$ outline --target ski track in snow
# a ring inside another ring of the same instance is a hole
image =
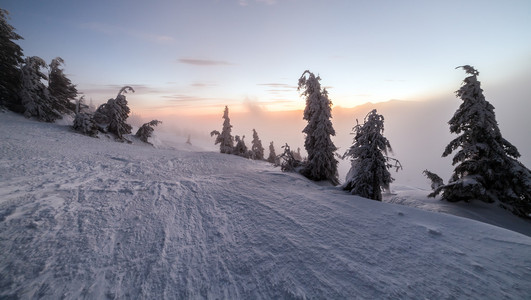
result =
[[[283,173],[267,164],[212,152],[198,152],[157,149],[147,145],[118,143],[104,138],[94,139],[71,132],[67,127],[30,121],[9,113],[0,114],[0,292],[0,298],[95,299],[280,299],[329,298],[443,299],[462,298],[489,299],[523,299],[531,296],[531,238],[511,231],[467,219],[390,204],[385,204],[348,195],[336,188],[319,186],[295,174]]]

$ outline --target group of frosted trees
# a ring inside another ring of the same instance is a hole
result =
[[[390,143],[383,135],[384,128],[383,117],[373,110],[366,117],[363,124],[358,124],[353,128],[355,136],[354,143],[343,156],[351,158],[351,168],[342,187],[343,189],[360,196],[381,201],[382,197],[382,190],[388,190],[390,184],[393,180],[388,169],[395,166],[397,170],[402,167],[398,161],[387,156],[388,151],[392,151]],[[302,96],[306,98],[306,106],[304,112],[303,119],[309,122],[303,130],[305,134],[305,148],[308,153],[308,159],[302,163],[301,173],[308,178],[317,181],[326,180],[335,185],[339,184],[337,168],[338,162],[335,157],[336,148],[331,139],[335,134],[331,120],[332,116],[331,111],[332,103],[325,88],[321,89],[320,77],[306,70],[299,79],[298,88]]]
[[[253,129],[253,137],[251,149],[248,149],[246,145],[244,140],[245,136],[241,137],[237,135],[233,137],[231,133],[232,129],[232,125],[230,124],[229,111],[228,106],[226,106],[222,117],[224,120],[222,130],[221,132],[214,130],[210,133],[212,136],[216,136],[215,145],[220,144],[220,152],[227,154],[232,154],[256,160],[264,160],[264,149],[261,142],[255,129]]]
[[[490,203],[496,203],[522,217],[531,217],[531,172],[517,159],[520,155],[516,148],[502,137],[495,118],[494,108],[485,98],[477,77],[480,73],[469,65],[462,67],[469,76],[465,78],[463,86],[455,93],[463,102],[449,122],[451,132],[459,135],[444,149],[443,156],[456,152],[452,162],[456,167],[448,183],[444,183],[441,177],[427,170],[423,172],[432,182],[433,192],[428,196],[433,197],[442,193],[441,198],[450,202],[479,200]],[[306,102],[303,118],[309,122],[302,131],[305,135],[305,148],[308,154],[307,159],[297,158],[286,143],[283,154],[276,156],[272,142],[268,161],[281,166],[283,171],[297,171],[310,179],[317,181],[328,181],[335,185],[339,183],[337,171],[336,149],[330,137],[335,135],[331,120],[331,102],[325,89],[320,87],[320,77],[306,70],[299,79],[298,88]],[[341,188],[353,194],[372,199],[381,201],[383,191],[389,190],[389,186],[393,179],[388,169],[400,170],[402,166],[399,161],[387,155],[392,151],[390,142],[384,136],[384,117],[373,110],[366,115],[361,125],[357,120],[353,129],[354,137],[353,144],[342,157],[351,159],[351,167]],[[212,135],[217,135],[216,144],[220,144],[221,153],[242,154],[239,146],[234,147],[230,131],[231,127],[226,107],[224,117],[225,121],[222,133],[213,130]],[[238,144],[244,140],[237,138]]]
[[[7,21],[8,14],[6,10],[0,9],[0,108],[4,107],[15,112],[20,113],[29,118],[34,118],[40,121],[53,122],[67,115],[74,116],[73,129],[89,136],[96,136],[100,132],[113,134],[120,141],[126,140],[123,135],[131,133],[131,126],[125,122],[130,112],[124,93],[135,90],[128,86],[122,88],[115,99],[110,99],[94,111],[88,106],[83,103],[83,97],[77,99],[78,93],[76,87],[65,74],[63,69],[64,61],[61,57],[53,58],[49,65],[40,57],[34,56],[24,58],[22,49],[15,41],[23,39]],[[154,120],[143,125],[135,135],[142,141],[147,142],[153,131],[153,126],[159,125],[160,121]]]
[[[37,56],[24,57],[22,49],[15,41],[23,39],[7,21],[8,14],[6,10],[0,9],[0,106],[25,115],[27,118],[32,117],[42,121],[53,122],[66,114],[73,114],[75,107],[74,101],[78,93],[76,88],[66,76],[63,71],[62,67],[65,63],[61,57],[53,58],[49,65],[41,58]]]

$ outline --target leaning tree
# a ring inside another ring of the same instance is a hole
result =
[[[480,73],[468,64],[457,68],[462,68],[469,76],[465,78],[462,86],[456,93],[457,97],[461,99],[462,103],[448,123],[450,127],[450,132],[459,135],[445,147],[443,158],[455,152],[452,163],[455,167],[449,182],[436,188],[430,196],[434,196],[442,192],[442,199],[452,202],[478,200],[490,203],[499,202],[502,207],[509,209],[519,216],[531,217],[531,172],[521,163],[517,159],[520,155],[516,147],[502,137],[495,117],[494,108],[485,98],[477,77]]]
[[[129,117],[130,109],[124,93],[129,91],[134,92],[133,88],[129,86],[123,86],[118,93],[115,99],[110,99],[105,103],[99,106],[94,115],[94,121],[98,126],[100,131],[105,132],[109,132],[115,134],[118,139],[122,141],[124,140],[123,134],[130,134],[132,129],[131,125],[127,124],[125,120]]]
[[[64,114],[73,113],[76,107],[75,101],[78,93],[76,87],[66,75],[61,67],[64,63],[64,60],[60,57],[55,57],[51,62],[49,66],[48,83],[48,88],[50,93],[55,99],[54,103],[54,107],[60,112]]]

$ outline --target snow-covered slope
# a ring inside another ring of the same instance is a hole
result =
[[[31,121],[10,113],[0,113],[0,297],[66,299],[142,298],[161,299],[205,298],[210,299],[339,298],[393,299],[402,298],[435,299],[458,298],[494,299],[522,299],[531,296],[531,237],[473,220],[392,204],[382,203],[345,194],[336,188],[319,186],[295,174],[283,173],[267,164],[212,152],[199,152],[183,143],[171,149],[156,148],[136,142],[132,145],[114,142],[105,138],[94,139],[71,132],[68,127]]]

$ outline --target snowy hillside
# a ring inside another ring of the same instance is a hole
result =
[[[0,298],[97,299],[113,298],[175,299],[198,298],[214,299],[343,298],[379,299],[437,299],[460,298],[487,299],[525,299],[531,294],[531,238],[515,232],[468,219],[394,204],[382,203],[345,194],[336,188],[319,186],[295,174],[283,173],[268,164],[213,152],[203,152],[184,143],[156,149],[136,141],[133,145],[82,136],[61,125],[35,122],[11,113],[0,113]]]

